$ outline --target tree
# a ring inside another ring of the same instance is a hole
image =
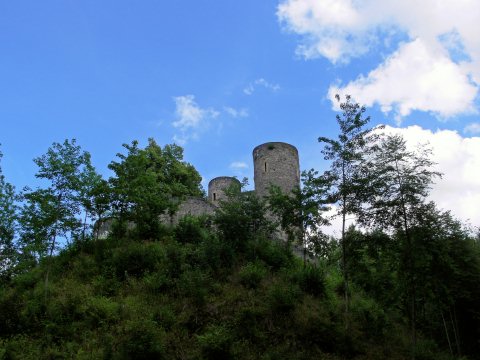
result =
[[[260,238],[268,238],[274,231],[274,226],[271,220],[267,216],[267,210],[265,200],[260,198],[253,192],[243,192],[240,190],[248,184],[246,179],[244,179],[241,188],[235,184],[225,190],[226,200],[221,200],[219,209],[215,213],[214,221],[224,241],[228,242],[234,249],[240,251],[245,250],[246,245],[250,242]]]
[[[81,183],[82,185],[79,192],[79,200],[82,206],[84,213],[83,225],[81,239],[84,240],[86,235],[87,227],[87,221],[89,218],[94,225],[97,222],[101,222],[103,216],[108,213],[111,207],[111,190],[106,180],[102,179],[101,175],[98,174],[92,166],[86,166],[84,171],[81,175]]]
[[[331,181],[333,190],[330,195],[331,199],[338,205],[338,214],[342,219],[341,241],[342,255],[342,267],[344,286],[345,310],[345,325],[348,330],[349,295],[348,274],[347,270],[346,221],[348,214],[358,214],[362,209],[361,205],[368,181],[364,176],[365,162],[369,155],[375,151],[379,135],[370,128],[365,128],[371,117],[364,117],[365,107],[351,101],[351,97],[347,94],[345,103],[340,103],[340,95],[335,96],[340,105],[341,115],[335,115],[340,130],[337,140],[319,136],[318,141],[324,145],[322,152],[324,159],[332,161],[330,168],[323,176]]]
[[[144,149],[139,149],[137,141],[133,141],[130,145],[124,144],[127,154],[117,154],[119,162],[112,161],[108,166],[116,175],[108,180],[112,190],[112,204],[114,214],[121,224],[135,223],[136,234],[140,237],[153,238],[157,236],[160,228],[159,216],[166,213],[173,215],[182,199],[186,196],[199,196],[203,195],[200,183],[202,178],[193,166],[183,161],[183,149],[175,144],[166,146],[162,149],[153,139],[149,139],[148,144]]]
[[[328,178],[318,176],[318,172],[312,170],[302,172],[302,179],[303,187],[294,189],[290,194],[283,193],[281,189],[277,186],[272,186],[268,197],[267,198],[268,208],[275,216],[278,220],[282,229],[287,235],[289,241],[299,243],[304,248],[304,265],[306,262],[307,253],[312,256],[324,255],[326,243],[326,236],[322,231],[322,226],[328,225],[329,221],[324,217],[324,213],[330,209],[326,205],[329,201],[327,194],[329,189],[330,183]]]
[[[379,151],[375,152],[365,168],[367,172],[375,176],[368,176],[369,182],[369,188],[367,205],[358,215],[358,219],[361,224],[371,227],[379,227],[385,230],[395,230],[402,241],[404,270],[409,308],[409,316],[411,324],[412,348],[412,355],[415,351],[416,337],[416,300],[417,296],[416,271],[415,261],[419,254],[416,249],[412,229],[421,227],[424,218],[425,206],[425,199],[435,178],[442,175],[432,169],[434,164],[430,159],[431,150],[425,147],[421,147],[416,151],[407,150],[406,141],[399,135],[389,135],[382,139],[379,146]]]
[[[16,203],[17,197],[14,186],[6,181],[0,166],[0,277],[8,277],[15,263],[16,251],[14,241],[17,228],[17,213],[18,207]],[[2,152],[0,150],[0,162],[3,156]]]
[[[41,258],[46,256],[50,259],[57,247],[58,238],[68,239],[79,234],[82,227],[82,222],[78,217],[82,211],[82,196],[90,186],[87,180],[91,178],[94,170],[90,162],[90,153],[81,150],[80,146],[76,145],[76,139],[66,140],[62,144],[54,142],[45,154],[33,160],[39,169],[35,176],[40,179],[45,179],[50,183],[48,188],[32,190],[27,187],[24,192],[25,203],[22,209],[21,219],[22,227],[22,240],[25,251],[34,253]],[[45,297],[47,296],[48,282],[51,261],[49,260],[45,276]]]

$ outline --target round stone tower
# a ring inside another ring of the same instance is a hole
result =
[[[240,181],[233,177],[221,176],[223,177],[217,177],[211,180],[208,185],[208,198],[213,205],[218,205],[219,201],[226,199],[225,190],[226,189],[232,186],[236,186],[240,189],[241,185]]]
[[[297,149],[293,146],[289,144],[281,142],[269,142],[255,147],[253,151],[255,191],[259,197],[263,197],[269,194],[269,188],[271,184],[279,186],[283,192],[290,192],[296,187],[300,186],[300,181],[299,158]]]

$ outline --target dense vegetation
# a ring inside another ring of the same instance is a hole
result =
[[[0,359],[100,358],[111,359],[428,359],[476,359],[480,351],[480,238],[476,233],[425,199],[432,182],[441,175],[435,172],[427,150],[407,151],[404,139],[366,128],[369,119],[363,116],[365,110],[347,98],[337,119],[340,129],[338,139],[321,138],[324,158],[332,163],[330,169],[321,174],[313,170],[303,173],[303,187],[287,195],[273,187],[267,200],[234,188],[227,190],[228,197],[213,217],[187,217],[171,228],[158,220],[160,214],[173,214],[184,196],[203,196],[198,172],[183,160],[182,149],[174,144],[162,148],[151,139],[143,150],[134,142],[109,165],[114,175],[105,181],[90,164],[90,155],[72,141],[53,144],[46,154],[34,160],[40,169],[36,176],[49,182],[47,187],[17,191],[0,172]],[[325,213],[333,205],[343,223],[338,240],[321,232],[330,220]],[[98,240],[92,223],[111,216],[116,221],[109,238]],[[293,255],[291,244],[305,248],[303,259]],[[345,226],[347,216],[357,218],[357,228]]]

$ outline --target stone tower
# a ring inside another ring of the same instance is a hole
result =
[[[220,200],[224,200],[226,197],[225,193],[225,189],[229,188],[231,186],[236,186],[240,189],[241,185],[240,181],[233,177],[221,176],[223,177],[217,177],[211,180],[208,185],[208,198],[211,203],[218,206]]]
[[[296,187],[300,187],[300,181],[299,158],[297,149],[293,146],[289,144],[281,142],[269,142],[255,147],[253,151],[255,191],[259,197],[263,197],[269,194],[269,188],[271,184],[279,186],[283,192],[290,192]]]

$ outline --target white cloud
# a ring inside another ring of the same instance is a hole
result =
[[[232,162],[229,167],[232,169],[237,170],[249,169],[248,168],[248,164],[244,162],[236,161],[238,162]]]
[[[208,126],[208,120],[217,118],[220,113],[214,109],[210,108],[202,108],[196,103],[194,95],[187,95],[183,96],[174,97],[176,108],[175,112],[176,120],[172,122],[172,126],[180,130],[180,134],[175,134],[173,140],[180,145],[185,145],[189,140],[198,138],[198,133],[203,130]]]
[[[200,108],[195,101],[195,97],[192,95],[187,95],[183,96],[173,97],[176,105],[175,115],[176,113],[177,119],[172,124],[173,126],[182,130],[186,130],[194,128],[198,128],[202,126],[204,121],[209,118],[216,118],[219,114],[219,112],[211,108],[205,109]]]
[[[234,118],[244,118],[249,116],[248,110],[244,108],[238,109],[237,109],[230,107],[224,107],[224,111],[229,115]]]
[[[455,131],[445,130],[430,131],[417,126],[412,126],[405,128],[395,128],[387,126],[384,132],[402,134],[407,141],[407,146],[413,150],[418,143],[428,143],[433,151],[432,160],[437,163],[436,169],[443,174],[443,178],[437,180],[432,189],[430,198],[444,210],[451,210],[454,215],[460,219],[466,221],[470,220],[473,225],[480,226],[480,185],[480,137],[463,137]]]
[[[366,96],[369,104],[379,103],[385,112],[394,109],[399,120],[413,110],[430,111],[441,117],[449,117],[472,110],[474,100],[478,93],[480,81],[480,32],[477,27],[480,22],[480,0],[424,0],[420,2],[413,0],[361,0],[283,0],[277,10],[277,15],[284,28],[301,36],[301,42],[296,52],[306,58],[324,57],[335,64],[352,60],[400,35],[406,39],[384,62],[366,76],[361,76],[344,87],[330,90],[357,91],[357,97]]]
[[[252,95],[258,87],[262,87],[271,91],[275,92],[279,90],[280,88],[281,87],[277,84],[268,82],[268,81],[263,78],[258,78],[260,79],[257,79],[246,87],[243,90],[246,95]]]
[[[476,122],[478,123],[471,123],[466,126],[463,131],[467,134],[480,134],[480,123]]]
[[[398,120],[417,110],[435,113],[444,118],[466,112],[474,112],[474,105],[477,89],[471,82],[459,65],[454,62],[444,52],[430,49],[422,40],[417,39],[411,42],[402,45],[399,50],[389,57],[377,68],[369,73],[366,77],[362,76],[344,86],[331,86],[329,90],[329,97],[333,100],[335,93],[350,94],[357,102],[370,106],[377,103],[384,112],[394,111],[395,115]]]

